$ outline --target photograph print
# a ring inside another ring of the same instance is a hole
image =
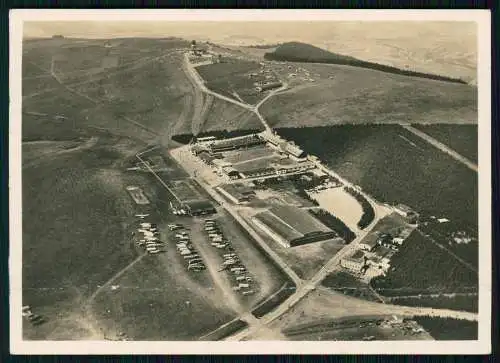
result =
[[[479,19],[489,21],[489,13],[474,12],[462,17],[405,16],[380,18],[327,11],[323,17],[275,11],[254,21],[231,17],[231,11],[185,13],[148,18],[140,12],[95,12],[82,18],[78,11],[37,20],[37,11],[25,11],[10,20],[17,25],[13,57],[19,56],[12,90],[18,114],[11,116],[11,141],[19,154],[11,156],[11,168],[19,178],[11,190],[11,229],[11,330],[17,346],[71,353],[94,342],[101,347],[119,347],[122,355],[137,342],[166,345],[162,353],[194,347],[225,349],[268,352],[266,346],[281,352],[298,352],[294,341],[315,342],[322,353],[340,347],[347,352],[360,352],[365,345],[376,349],[440,349],[473,349],[486,353],[489,348],[490,291],[489,154],[489,120],[481,97],[489,92],[487,55]]]

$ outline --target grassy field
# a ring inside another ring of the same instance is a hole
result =
[[[478,129],[477,125],[413,125],[417,128],[439,141],[443,143],[465,157],[476,163],[478,162]]]
[[[207,115],[206,121],[202,128],[202,132],[225,130],[252,129],[263,129],[263,125],[254,113],[232,103],[219,99],[214,99]]]
[[[137,254],[128,242],[126,230],[135,207],[134,203],[124,189],[127,184],[127,176],[114,166],[122,155],[119,151],[123,146],[129,148],[134,145],[126,140],[101,137],[93,147],[59,154],[52,154],[36,159],[23,169],[23,302],[31,306],[49,319],[47,330],[34,333],[28,330],[27,336],[34,338],[55,338],[78,339],[78,335],[67,335],[75,325],[65,330],[67,314],[78,314],[76,321],[86,321],[76,312],[93,291],[136,258]]]
[[[298,129],[279,129],[278,133],[284,137],[293,140],[304,148],[306,152],[318,156],[324,163],[380,201],[390,203],[405,203],[422,214],[447,218],[459,225],[467,225],[477,229],[477,174],[473,172],[447,155],[437,150],[426,142],[415,137],[399,126],[394,125],[374,126],[363,126],[345,125],[341,126]]]
[[[404,243],[400,249],[391,259],[391,267],[386,276],[380,276],[373,279],[370,284],[382,295],[395,296],[412,295],[430,293],[475,292],[478,285],[478,275],[463,265],[449,254],[438,247],[419,232],[415,230]]]
[[[360,281],[348,273],[343,271],[340,271],[329,274],[322,282],[322,285],[335,291],[351,296],[363,299],[365,300],[378,302],[380,301],[377,296],[373,293],[368,285]]]
[[[477,340],[478,334],[478,323],[464,320],[459,320],[450,318],[428,317],[416,317],[415,319],[425,330],[429,332],[432,337],[437,340]]]
[[[70,132],[76,129],[84,129],[94,127],[110,130],[114,133],[137,138],[148,142],[158,138],[167,143],[171,134],[186,132],[191,129],[189,108],[192,102],[192,87],[184,73],[180,71],[181,55],[170,51],[184,43],[178,41],[127,39],[122,39],[110,48],[104,47],[105,40],[88,43],[68,40],[62,45],[41,40],[27,48],[23,55],[24,74],[23,87],[23,106],[24,118],[28,118],[31,123],[37,123],[40,127],[31,127],[22,136],[29,139],[46,138],[53,133],[52,127],[63,128]],[[109,69],[104,67],[98,68],[96,64],[103,61],[108,51],[120,59],[119,66]],[[50,76],[50,64],[53,56],[64,61],[66,69],[60,69],[59,62],[54,65],[55,72],[62,84]]]
[[[262,106],[261,113],[273,127],[282,127],[323,126],[350,123],[355,124],[426,123],[461,123],[472,124],[477,123],[477,89],[472,86],[405,76],[354,67],[337,65],[310,64],[305,67],[311,72],[319,74],[320,81],[313,83],[306,87],[298,87],[282,93],[272,98]]]
[[[208,88],[214,91],[240,101],[240,97],[244,101],[252,104],[257,102],[259,98],[253,84],[255,81],[247,76],[249,73],[258,71],[260,66],[257,62],[251,61],[247,61],[231,58],[223,58],[222,63],[207,65],[203,65],[196,68],[198,72],[205,81]]]
[[[192,340],[210,332],[235,317],[231,309],[225,305],[215,291],[210,290],[184,273],[185,267],[173,262],[168,269],[157,257],[147,256],[113,284],[120,287],[116,290],[106,290],[96,298],[93,308],[94,313],[107,330],[124,332],[126,336],[135,340]],[[176,254],[174,247],[170,245],[171,253]]]

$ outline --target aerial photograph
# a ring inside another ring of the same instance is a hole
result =
[[[277,22],[135,21],[24,21],[22,50],[22,339],[28,341],[386,341],[477,340],[479,288],[478,167],[478,32],[476,22],[372,22],[349,21]]]

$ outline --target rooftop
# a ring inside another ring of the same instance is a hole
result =
[[[270,212],[285,223],[290,226],[298,232],[303,235],[316,232],[328,232],[331,230],[313,216],[307,211],[303,209],[299,208],[295,206],[285,205],[274,205],[270,210]]]
[[[396,207],[398,209],[401,211],[403,211],[407,213],[414,212],[414,210],[408,206],[404,204],[397,204]]]
[[[350,259],[355,260],[360,260],[364,258],[364,254],[361,250],[357,250],[354,254],[349,257]]]
[[[359,243],[362,244],[366,245],[370,247],[373,247],[377,245],[377,243],[379,236],[375,233],[370,233]]]

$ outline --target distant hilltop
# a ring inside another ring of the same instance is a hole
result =
[[[278,45],[272,52],[265,53],[264,58],[268,60],[312,63],[321,63],[345,65],[367,68],[385,72],[410,76],[466,84],[467,82],[459,78],[455,78],[442,75],[421,72],[408,69],[403,69],[391,66],[373,62],[361,60],[354,57],[331,52],[306,43],[296,42],[289,42]]]

